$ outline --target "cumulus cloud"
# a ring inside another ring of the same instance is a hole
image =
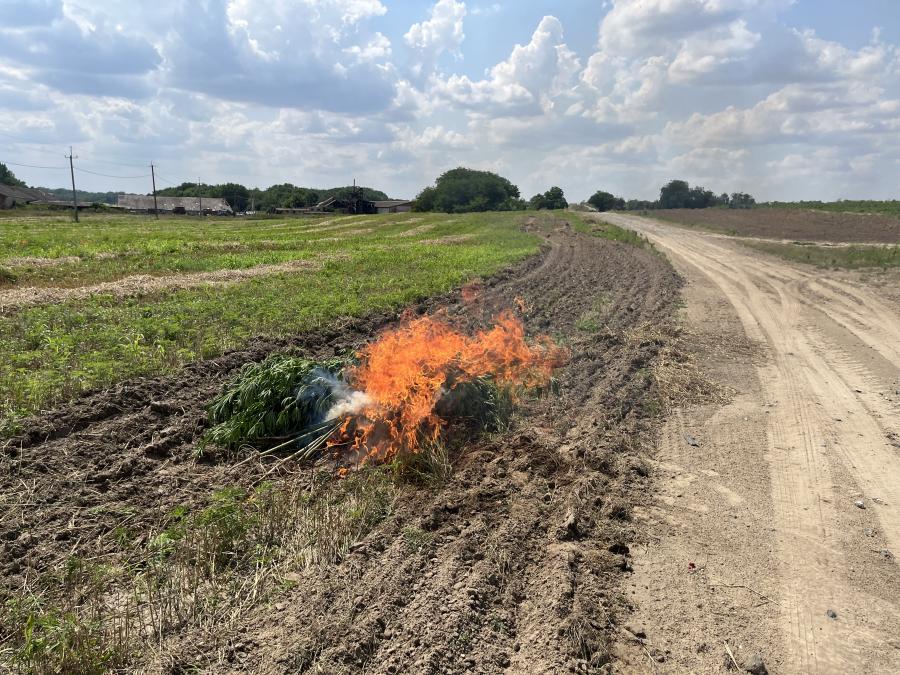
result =
[[[144,77],[160,65],[161,57],[151,43],[143,37],[122,32],[108,22],[98,25],[82,25],[66,15],[61,0],[15,0],[9,5],[4,4],[0,13],[11,12],[16,16],[0,24],[0,59],[22,69],[32,81],[42,83],[60,91],[98,95],[123,95],[138,97],[148,93]]]
[[[895,193],[900,154],[900,53],[877,32],[862,46],[826,39],[812,29],[786,25],[783,11],[792,0],[615,0],[596,8],[596,43],[579,53],[567,42],[563,21],[551,15],[540,20],[524,44],[509,45],[506,58],[487,64],[480,46],[465,41],[466,20],[504,31],[503,3],[430,0],[422,15],[395,0],[218,0],[135,3],[130,0],[0,0],[0,110],[5,123],[0,141],[6,154],[38,165],[49,144],[79,143],[82,155],[120,159],[153,157],[168,167],[169,179],[203,172],[204,180],[325,184],[359,177],[406,197],[451,165],[464,164],[505,172],[529,194],[559,183],[577,200],[601,187],[630,196],[653,197],[662,182],[676,176],[719,190],[747,190],[761,197],[883,195]]]
[[[554,99],[573,86],[581,66],[576,55],[565,43],[562,24],[556,17],[546,16],[541,21],[528,44],[515,46],[509,58],[494,66],[486,79],[475,81],[464,75],[455,75],[434,81],[433,91],[453,103],[483,115],[537,115],[555,107]]]
[[[260,3],[247,0],[212,0],[206,3],[184,3],[174,23],[192,28],[171,34],[163,48],[167,64],[167,77],[173,86],[190,91],[197,91],[228,100],[249,102],[270,107],[293,107],[365,114],[388,107],[395,96],[395,77],[388,59],[391,53],[390,40],[380,33],[365,30],[367,20],[386,14],[387,8],[377,0],[268,0],[263,8]]]
[[[426,21],[412,25],[404,37],[407,44],[416,49],[426,53],[431,57],[435,57],[446,51],[460,56],[460,48],[465,37],[463,22],[467,12],[466,3],[455,0],[438,0],[432,8],[430,18]]]

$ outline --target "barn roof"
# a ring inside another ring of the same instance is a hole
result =
[[[52,197],[38,189],[6,185],[0,184],[0,196],[23,202],[46,201],[52,199]]]
[[[202,196],[199,202],[197,197],[173,197],[159,195],[157,199],[157,208],[162,211],[173,211],[177,208],[183,208],[187,211],[197,210],[201,200],[203,209],[219,212],[232,212],[231,208],[225,199],[221,198]],[[122,208],[138,210],[154,210],[154,200],[152,195],[138,195],[120,194],[117,198],[117,205]]]
[[[398,206],[407,205],[412,203],[411,200],[381,200],[372,202],[376,208],[392,208]]]

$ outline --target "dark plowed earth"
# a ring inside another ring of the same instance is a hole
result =
[[[900,244],[900,219],[886,215],[846,213],[793,209],[759,208],[755,209],[675,209],[650,211],[651,216],[686,225],[705,227],[721,232],[743,236],[810,241]]]
[[[310,569],[295,586],[230,626],[191,632],[174,640],[165,667],[176,673],[195,668],[212,672],[420,673],[585,672],[606,664],[614,622],[628,610],[615,589],[628,567],[626,543],[635,539],[628,517],[632,491],[641,489],[643,469],[634,442],[650,428],[641,407],[653,385],[647,373],[662,346],[647,328],[665,320],[678,294],[679,281],[665,260],[645,250],[575,234],[566,225],[548,235],[544,254],[487,284],[479,302],[467,307],[454,295],[425,303],[418,311],[447,310],[454,318],[479,324],[501,308],[524,306],[527,330],[563,338],[571,350],[571,361],[558,374],[559,394],[528,402],[511,433],[482,440],[455,458],[455,473],[440,489],[405,489],[389,517],[336,566]],[[283,350],[321,357],[358,345],[397,316],[381,316],[355,321],[288,342],[267,342],[188,369],[176,377],[134,381],[84,399],[42,418],[11,444],[2,460],[0,490],[19,494],[24,505],[6,509],[0,529],[0,563],[8,581],[19,585],[23,573],[35,574],[74,552],[97,555],[113,547],[110,532],[126,516],[149,524],[177,504],[201,503],[217,487],[251,481],[246,464],[237,469],[225,461],[191,462],[192,449],[204,427],[204,405],[238,365]],[[404,543],[403,530],[410,526],[429,532],[425,545],[413,553]],[[599,312],[598,330],[580,330],[575,326],[588,312]]]

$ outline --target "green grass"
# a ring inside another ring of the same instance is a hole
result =
[[[761,242],[742,242],[747,246],[792,261],[810,264],[823,268],[853,269],[874,268],[886,269],[900,266],[900,246],[872,246],[858,245],[829,247]]]
[[[853,213],[876,214],[900,217],[900,200],[842,200],[834,202],[808,201],[792,202],[773,202],[760,205],[761,207],[784,208],[825,211],[841,213]]]
[[[653,249],[652,245],[647,238],[632,230],[620,227],[610,223],[587,219],[577,212],[568,214],[576,231],[612,241],[632,245],[641,248]]]
[[[303,219],[262,221],[179,219],[155,220],[137,217],[86,216],[79,225],[61,218],[0,219],[0,267],[10,258],[79,256],[83,261],[58,265],[59,285],[77,285],[87,280],[109,277],[109,259],[98,258],[99,253],[116,257],[118,277],[159,265],[156,270],[187,266],[193,270],[271,262],[273,254],[316,258],[324,262],[322,270],[265,276],[227,286],[207,287],[122,299],[100,294],[83,300],[25,308],[0,317],[0,433],[10,433],[17,419],[85,391],[108,385],[132,376],[172,372],[192,361],[208,358],[245,345],[254,336],[282,337],[321,327],[338,318],[399,307],[427,296],[448,291],[470,279],[491,274],[538,251],[539,238],[520,229],[528,213],[489,213],[451,216],[412,214],[389,216],[363,216],[331,222],[348,230],[372,228],[372,232],[323,241],[341,235],[341,231],[310,231],[323,225]],[[236,242],[246,250],[225,258],[201,253],[222,242]],[[17,268],[14,288],[25,285],[30,273],[37,280],[48,268],[35,269],[31,273]],[[441,246],[423,240],[465,235],[470,238]],[[407,237],[395,235],[424,225],[432,229]],[[273,241],[286,249],[273,250]]]

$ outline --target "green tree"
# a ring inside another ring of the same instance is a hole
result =
[[[234,212],[242,212],[247,210],[249,202],[249,191],[245,186],[234,183],[226,183],[215,187],[216,194],[210,195],[224,198],[231,207]]]
[[[598,191],[588,199],[588,203],[599,211],[623,210],[627,207],[624,199],[616,197],[611,193],[603,191]]]
[[[26,185],[23,181],[19,180],[9,168],[4,164],[0,162],[0,184],[2,184],[19,187],[25,187]]]
[[[418,194],[414,202],[413,210],[419,212],[429,212],[435,210],[435,203],[437,191],[435,187],[426,187]]]
[[[492,172],[473,170],[461,167],[446,172],[437,179],[433,188],[427,188],[420,193],[417,199],[416,209],[421,211],[430,210],[452,213],[499,210],[516,210],[524,208],[524,203],[520,198],[519,189],[508,180]]]
[[[736,192],[731,195],[729,202],[730,208],[737,209],[748,209],[752,208],[756,205],[756,201],[752,195],[745,193]]]
[[[551,210],[555,210],[568,208],[568,203],[561,188],[554,186],[544,193],[536,195],[529,200],[529,208],[536,210],[544,209]]]
[[[660,189],[659,207],[665,209],[675,209],[686,208],[690,200],[690,186],[686,181],[680,180],[672,180]]]

